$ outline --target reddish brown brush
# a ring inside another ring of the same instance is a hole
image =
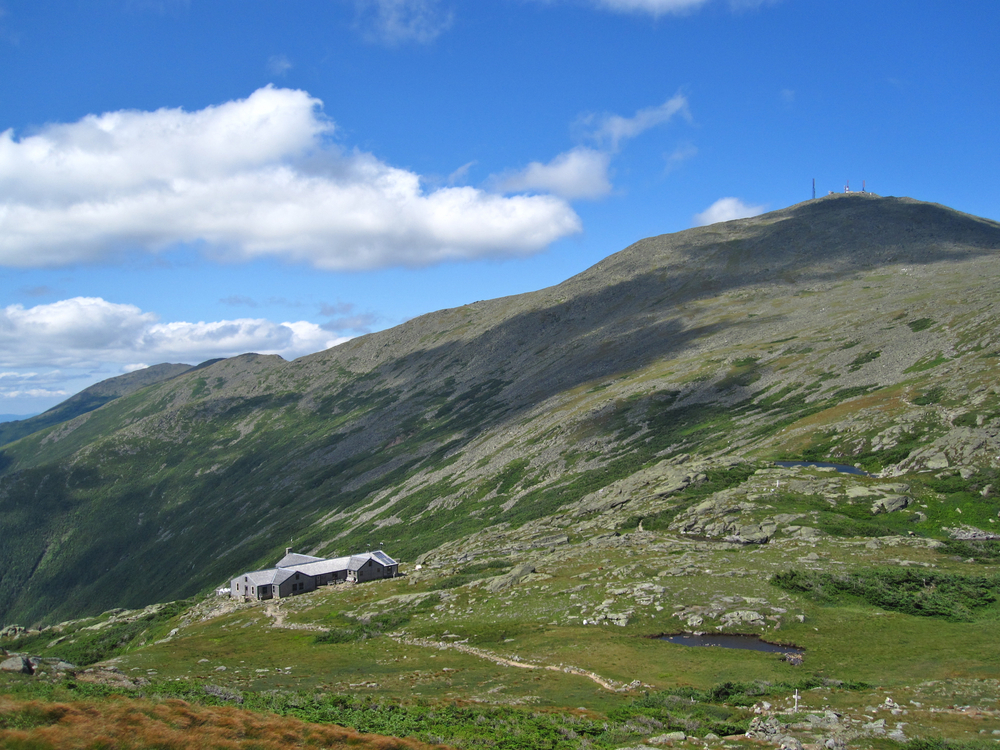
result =
[[[224,750],[286,750],[290,748],[327,748],[334,750],[442,750],[444,746],[433,746],[414,740],[358,733],[340,726],[313,724],[289,717],[255,713],[231,707],[199,707],[177,699],[158,702],[118,698],[102,701],[59,703],[14,700],[0,696],[0,746],[36,750],[87,750],[156,748],[160,750],[201,750],[206,747]]]

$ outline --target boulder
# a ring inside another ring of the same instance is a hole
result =
[[[741,544],[765,544],[769,541],[775,530],[774,523],[765,523],[758,524],[749,524],[738,527],[736,534],[725,540]]]
[[[738,610],[736,611],[727,613],[722,616],[721,620],[722,626],[731,626],[744,624],[753,625],[761,625],[765,624],[765,617],[759,612],[751,610]]]
[[[862,728],[866,733],[877,736],[886,734],[886,729],[885,727],[886,723],[884,719],[879,719],[879,720],[864,724]]]
[[[780,722],[776,717],[772,716],[765,719],[756,716],[751,722],[745,736],[751,739],[756,739],[768,741],[773,741],[784,734],[788,727]]]
[[[34,670],[28,658],[18,655],[14,655],[0,662],[0,671],[7,672],[29,674],[33,674]]]
[[[910,504],[911,500],[908,496],[900,495],[885,495],[875,500],[871,507],[872,514],[889,513],[906,508]]]
[[[663,734],[651,738],[647,741],[653,744],[665,744],[673,742],[680,742],[686,739],[685,733],[680,731],[676,731]]]
[[[950,464],[948,459],[943,452],[939,452],[932,455],[925,460],[925,467],[930,470],[936,470],[949,468]]]
[[[516,585],[535,572],[535,568],[529,564],[522,564],[515,567],[506,574],[494,578],[489,584],[487,588],[492,593],[496,593]]]
[[[953,528],[943,527],[942,530],[948,532],[951,539],[966,541],[975,541],[1000,539],[1000,535],[969,525]]]

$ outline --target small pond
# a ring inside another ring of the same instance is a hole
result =
[[[799,467],[832,468],[839,472],[856,475],[867,476],[871,476],[869,473],[854,466],[826,462],[814,461],[774,461],[775,465],[786,468]]]
[[[761,640],[757,635],[735,634],[702,634],[683,633],[672,635],[660,635],[659,639],[681,645],[707,647],[711,646],[723,648],[761,651],[765,652],[801,655],[805,653],[804,649],[792,646],[774,644]]]

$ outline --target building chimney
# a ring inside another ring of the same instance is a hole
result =
[[[292,550],[292,547],[286,547],[286,555],[290,554]]]

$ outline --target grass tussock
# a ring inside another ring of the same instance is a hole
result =
[[[51,703],[40,701],[21,701],[0,697],[0,747],[36,750],[90,748],[193,750],[209,747],[223,749],[286,750],[290,748],[322,747],[337,750],[427,750],[433,747],[419,741],[359,733],[339,726],[311,724],[293,717],[255,713],[230,707],[195,706],[175,698],[158,703],[120,698],[94,702]]]

